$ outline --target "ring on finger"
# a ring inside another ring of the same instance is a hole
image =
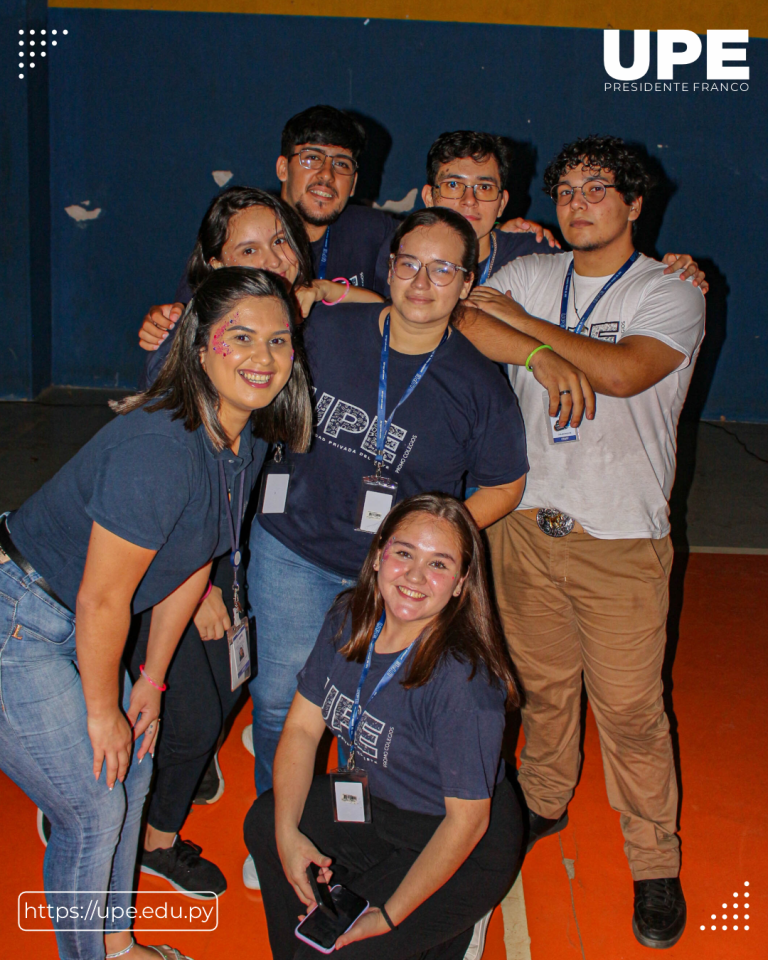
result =
[[[571,390],[567,390],[569,389],[565,390],[561,390],[559,393],[560,396],[566,395],[570,395],[571,394]]]

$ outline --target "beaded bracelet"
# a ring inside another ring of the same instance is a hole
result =
[[[530,372],[532,372],[532,369],[529,363],[536,353],[544,349],[553,350],[553,349],[550,345],[542,344],[531,351],[525,362],[525,368]]]
[[[337,277],[332,280],[333,283],[343,283],[345,286],[345,291],[339,299],[335,301],[328,301],[323,298],[322,303],[326,305],[336,305],[343,301],[348,294],[350,286],[348,279],[341,277]]]
[[[167,686],[165,683],[159,684],[153,679],[145,672],[145,665],[141,663],[140,668],[140,673],[143,678],[149,683],[156,688],[162,692],[166,690]]]

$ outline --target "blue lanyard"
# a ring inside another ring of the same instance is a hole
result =
[[[639,257],[639,251],[634,251],[630,257],[622,266],[606,283],[594,298],[579,320],[578,324],[573,332],[577,335],[581,334],[588,319],[597,304],[604,295],[629,269]],[[567,330],[567,313],[568,301],[574,266],[571,260],[563,287],[560,317],[560,327]]]
[[[374,689],[363,708],[360,707],[360,698],[362,689],[369,672],[376,642],[384,626],[386,614],[383,612],[374,630],[355,695],[354,701],[349,720],[349,731],[351,750],[349,762],[353,766],[356,741],[355,737],[361,715],[366,711],[375,697],[392,679],[401,667],[418,638],[399,654],[396,660],[391,664]]]
[[[326,275],[327,264],[329,245],[330,227],[327,227],[325,234],[323,246],[317,276],[318,280],[324,280]]]
[[[385,420],[386,412],[387,387],[389,348],[390,314],[388,313],[384,322],[381,351],[377,417],[377,449],[376,460],[379,465],[383,462],[383,458],[386,438],[389,432],[395,413],[399,408],[411,395],[426,372],[437,350],[445,342],[449,335],[449,330],[447,326],[439,345],[430,354],[417,372],[400,400],[393,409],[389,418]]]
[[[241,472],[237,512],[237,521],[234,520],[226,483],[226,478],[223,463],[219,460],[219,469],[227,511],[227,517],[229,525],[231,544],[230,560],[234,569],[234,582],[235,596],[237,600],[237,571],[241,561],[241,554],[239,546],[243,512],[245,469]]]
[[[496,238],[493,231],[490,233],[491,250],[489,256],[487,259],[479,280],[477,285],[481,285],[485,284],[490,274],[496,256],[497,244]]]

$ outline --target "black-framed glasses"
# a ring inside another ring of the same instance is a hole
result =
[[[323,168],[327,160],[331,161],[332,168],[335,173],[344,176],[353,176],[357,169],[357,164],[352,158],[344,154],[330,155],[321,150],[312,148],[304,148],[291,154],[289,158],[298,156],[300,164],[307,169],[318,171]]]
[[[480,182],[473,184],[464,183],[462,180],[448,179],[438,183],[437,188],[440,196],[445,199],[459,200],[463,198],[467,188],[471,189],[476,200],[488,202],[497,201],[501,191],[499,186],[492,182]]]
[[[447,286],[453,281],[459,271],[467,273],[467,269],[451,262],[440,260],[434,260],[426,265],[413,256],[401,254],[397,255],[392,254],[389,259],[395,276],[403,280],[413,280],[424,266],[431,282],[437,286]]]
[[[591,204],[599,203],[605,198],[607,189],[617,189],[615,184],[607,184],[598,180],[590,180],[579,186],[573,187],[565,183],[556,184],[550,191],[550,197],[557,206],[565,206],[572,201],[575,191],[580,191],[585,201]]]

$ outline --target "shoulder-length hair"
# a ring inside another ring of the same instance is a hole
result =
[[[297,260],[298,272],[294,286],[308,286],[314,277],[311,250],[304,225],[295,210],[278,197],[257,188],[234,186],[225,190],[212,200],[204,216],[199,229],[196,243],[187,265],[187,279],[193,291],[215,269],[209,264],[212,258],[219,260],[228,237],[230,220],[235,214],[250,207],[259,206],[272,210],[283,231],[286,240]]]
[[[407,689],[427,684],[441,663],[450,656],[471,666],[471,678],[480,667],[485,667],[491,680],[508,689],[508,706],[518,706],[517,686],[510,658],[490,598],[485,567],[484,548],[477,525],[464,505],[454,497],[438,493],[425,493],[408,498],[393,508],[374,537],[356,587],[341,597],[339,602],[346,604],[346,613],[339,636],[347,618],[351,617],[351,638],[339,651],[349,661],[364,662],[374,630],[384,608],[374,564],[386,544],[408,518],[421,514],[446,522],[453,530],[461,549],[460,576],[466,578],[459,596],[453,596],[421,636],[419,643],[410,658],[407,674],[401,682]]]
[[[310,375],[294,298],[283,279],[265,270],[245,267],[228,267],[212,271],[199,287],[180,319],[178,332],[157,380],[147,391],[109,404],[117,414],[126,414],[142,406],[149,413],[161,410],[173,410],[173,419],[182,419],[187,430],[194,431],[203,425],[217,451],[230,443],[218,416],[220,398],[217,390],[201,363],[201,353],[207,349],[212,330],[240,301],[249,298],[275,298],[282,306],[290,329],[294,354],[292,373],[286,385],[269,405],[251,412],[251,423],[254,434],[270,443],[282,442],[295,452],[305,452],[309,447],[312,429],[312,409],[310,391]]]

